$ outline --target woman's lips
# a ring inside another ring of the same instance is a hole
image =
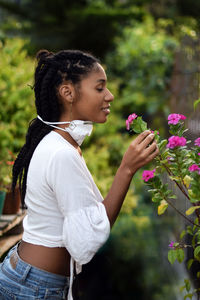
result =
[[[109,114],[110,112],[110,107],[104,107],[106,108],[102,108],[102,109],[104,112]]]
[[[108,108],[104,108],[102,109],[105,113],[109,114],[110,113],[110,109]]]

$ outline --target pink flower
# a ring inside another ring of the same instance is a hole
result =
[[[200,147],[200,137],[196,139],[195,142],[195,146],[196,146]]]
[[[135,118],[136,120],[137,116],[134,112],[132,115],[131,113],[128,117],[128,122],[131,123]]]
[[[130,130],[130,122],[129,124],[128,120],[126,120],[126,129],[129,130]]]
[[[190,172],[199,171],[200,169],[198,165],[196,164],[192,164],[194,165],[189,166],[189,168],[188,168]]]
[[[179,115],[181,120],[185,120],[186,118],[184,115],[180,114]]]
[[[197,154],[200,156],[200,153]]]
[[[168,139],[168,143],[166,147],[172,149],[179,146],[185,146],[186,144],[186,139],[183,137],[176,136],[172,136]]]
[[[185,120],[186,118],[184,115],[180,114],[170,114],[168,117],[168,124],[172,124],[175,125],[181,120]]]
[[[168,248],[174,249],[174,246],[175,242],[173,240],[168,246],[170,247]]]
[[[146,182],[150,181],[148,180],[154,177],[154,175],[155,169],[154,169],[151,171],[147,170],[143,171],[142,177],[142,181],[143,180]]]
[[[127,120],[126,121],[126,126],[127,130],[130,130],[130,125],[133,121],[133,120],[137,118],[137,115],[134,113],[129,115]]]

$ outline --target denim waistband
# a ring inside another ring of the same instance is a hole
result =
[[[9,252],[7,256],[11,264],[11,258],[14,263],[14,270],[12,267],[12,272],[8,276],[17,277],[13,279],[15,279],[19,282],[20,281],[21,282],[27,280],[31,280],[32,283],[35,282],[35,285],[43,285],[47,287],[61,287],[68,286],[69,288],[69,277],[52,273],[47,271],[43,270],[31,265],[24,261],[19,257],[17,249],[20,242],[14,246]]]

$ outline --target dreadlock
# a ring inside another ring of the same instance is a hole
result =
[[[86,77],[92,70],[94,66],[99,60],[88,53],[77,50],[63,50],[56,53],[50,52],[46,50],[40,50],[36,56],[38,62],[35,70],[34,81],[35,104],[37,113],[43,120],[47,120],[53,122],[58,122],[62,111],[62,106],[57,96],[57,88],[65,79],[70,81],[77,86],[85,76]],[[21,196],[22,206],[24,207],[24,201],[26,190],[26,186],[28,169],[32,155],[37,146],[44,136],[48,134],[53,128],[43,123],[37,117],[30,122],[26,136],[26,140],[17,157],[14,164],[12,174],[12,189],[13,194],[18,180]]]

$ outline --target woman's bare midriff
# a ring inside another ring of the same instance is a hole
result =
[[[70,255],[66,249],[65,247],[56,247],[52,248],[38,245],[31,244],[24,241],[21,241],[18,248],[18,253],[20,258],[24,261],[36,267],[49,272],[57,274],[66,276],[70,276]]]

